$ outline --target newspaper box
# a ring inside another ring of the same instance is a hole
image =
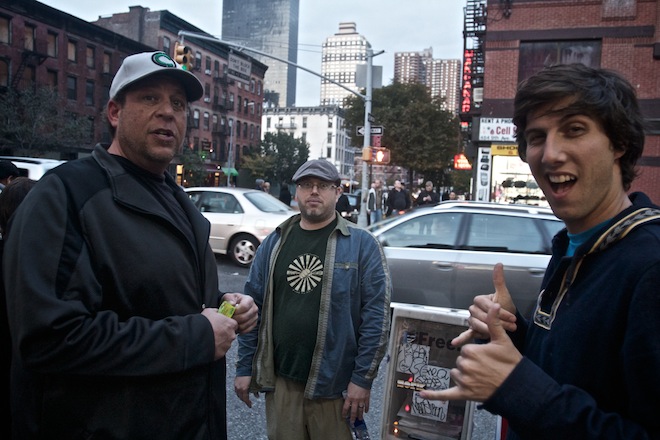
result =
[[[439,401],[423,399],[418,395],[421,389],[445,389],[455,385],[450,378],[450,371],[454,366],[460,351],[449,342],[467,328],[469,313],[465,310],[459,310],[410,304],[392,303],[393,310],[389,350],[390,359],[385,377],[384,392],[384,401],[381,430],[383,439],[458,440],[470,439],[475,405],[472,401]]]

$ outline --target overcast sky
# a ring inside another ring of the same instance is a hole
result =
[[[383,65],[383,85],[390,84],[393,77],[394,52],[420,51],[431,46],[434,58],[462,59],[463,41],[462,37],[464,0],[336,0],[330,1],[300,0],[299,43],[298,64],[319,73],[321,69],[321,45],[326,38],[336,33],[340,22],[351,21],[356,23],[358,32],[366,37],[375,52],[385,50],[383,54],[374,59],[374,65]],[[87,21],[94,21],[99,17],[128,11],[129,6],[141,5],[153,11],[168,10],[186,21],[212,35],[221,36],[222,10],[222,0],[113,0],[109,3],[86,0],[40,0],[46,4]],[[299,69],[297,76],[297,106],[319,106],[320,96],[320,78]]]

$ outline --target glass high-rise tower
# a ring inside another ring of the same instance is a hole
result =
[[[297,63],[299,12],[299,0],[223,0],[222,39],[226,41],[238,43],[289,61]],[[253,56],[269,66],[264,79],[265,102],[269,101],[272,106],[291,106],[295,105],[297,68],[267,57],[255,55]]]

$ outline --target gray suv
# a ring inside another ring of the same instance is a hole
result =
[[[500,261],[504,266],[506,283],[516,305],[522,314],[530,317],[551,253],[551,238],[564,227],[563,222],[555,217],[550,209],[523,205],[507,205],[478,202],[450,201],[426,208],[418,208],[402,216],[394,217],[368,227],[383,245],[392,277],[393,291],[392,301],[462,309],[467,309],[472,303],[474,295],[493,293],[492,268]]]

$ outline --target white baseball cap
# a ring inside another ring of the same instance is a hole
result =
[[[126,57],[116,74],[112,82],[109,93],[110,99],[113,99],[119,92],[135,82],[155,74],[167,74],[181,82],[186,92],[187,98],[189,102],[195,101],[201,98],[205,92],[202,84],[194,74],[184,69],[168,55],[161,51],[139,53]]]

